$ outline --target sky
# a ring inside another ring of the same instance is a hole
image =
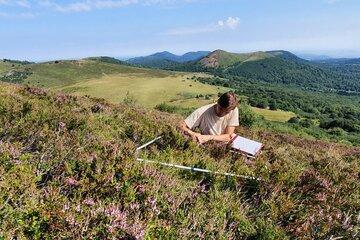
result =
[[[145,55],[161,51],[169,51],[179,55],[191,51],[224,49],[233,52],[244,52],[274,50],[282,49],[297,53],[324,55],[335,57],[360,57],[360,0],[354,0],[61,0],[0,0],[0,59],[5,58],[22,60],[41,61],[57,59],[74,59],[92,56],[109,56],[122,58]]]

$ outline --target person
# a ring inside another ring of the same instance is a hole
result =
[[[236,126],[239,126],[239,112],[237,107],[238,103],[238,100],[234,92],[228,92],[223,94],[222,94],[216,103],[206,105],[197,109],[184,120],[181,121],[179,125],[180,129],[186,134],[190,136],[195,140],[201,144],[202,144],[211,140],[215,141],[224,142],[229,142],[235,135],[234,131]],[[195,128],[199,128],[200,133],[194,131]]]

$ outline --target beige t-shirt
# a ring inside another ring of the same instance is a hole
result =
[[[226,115],[222,117],[218,117],[215,112],[215,108],[216,102],[215,104],[211,104],[201,107],[197,109],[190,115],[185,119],[185,122],[190,129],[194,129],[198,126],[202,134],[211,135],[217,135],[224,134],[225,130],[227,126],[239,126],[239,115],[237,107]]]

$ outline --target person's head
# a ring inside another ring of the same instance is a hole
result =
[[[229,113],[236,108],[237,104],[238,104],[238,100],[234,92],[227,92],[220,96],[220,97],[218,100],[216,105],[215,106],[215,112],[218,117],[222,117]]]

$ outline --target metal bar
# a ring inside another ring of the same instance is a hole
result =
[[[151,141],[147,143],[146,143],[143,145],[137,148],[136,151],[142,150],[141,149],[146,147],[156,141],[162,137],[160,136]]]
[[[147,163],[152,163],[166,166],[173,167],[185,170],[189,170],[198,172],[211,173],[219,175],[231,176],[236,177],[247,179],[262,181],[260,180],[262,179],[258,178],[249,176],[242,175],[238,175],[233,173],[226,173],[204,169],[191,167],[175,164],[161,162],[150,160],[145,159],[137,158],[137,161]]]

